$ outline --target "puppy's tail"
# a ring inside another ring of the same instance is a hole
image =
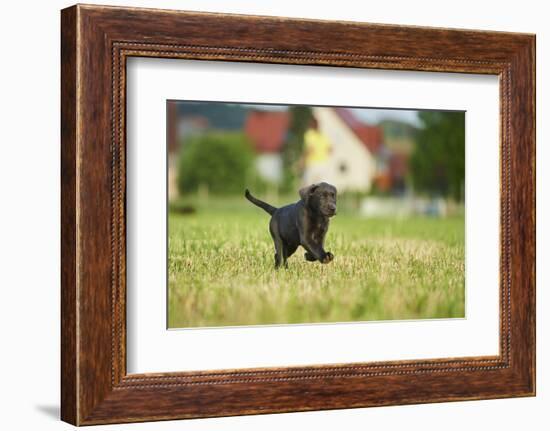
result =
[[[278,209],[258,199],[251,195],[248,189],[246,189],[245,192],[245,197],[251,202],[255,205],[263,209],[268,213],[271,215]]]

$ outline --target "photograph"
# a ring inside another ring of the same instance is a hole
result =
[[[167,324],[169,329],[295,324],[336,323],[465,317],[465,111],[453,111],[331,106],[283,105],[252,103],[170,100],[166,101],[168,222],[167,257]]]

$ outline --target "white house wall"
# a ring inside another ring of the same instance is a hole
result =
[[[328,181],[335,185],[339,190],[370,191],[373,179],[376,173],[376,166],[375,159],[362,142],[358,139],[356,135],[338,115],[332,108],[314,108],[314,115],[318,122],[321,132],[328,138],[332,145],[332,152],[329,163],[329,167],[327,175],[331,178]],[[343,162],[347,167],[346,172],[341,172],[339,167]]]
[[[264,179],[274,183],[279,183],[282,178],[282,162],[281,155],[277,153],[265,153],[257,156],[256,161],[256,167],[258,172]]]

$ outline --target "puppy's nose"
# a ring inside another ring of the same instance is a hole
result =
[[[335,214],[336,212],[336,205],[332,204],[331,203],[328,207],[330,211],[334,212]]]

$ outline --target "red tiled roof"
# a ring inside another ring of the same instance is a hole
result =
[[[280,151],[285,141],[290,121],[289,113],[285,111],[258,111],[250,111],[245,122],[245,133],[253,143],[255,148],[258,153],[272,153]]]
[[[380,127],[368,125],[358,120],[351,110],[347,108],[334,108],[335,112],[354,133],[370,152],[374,154],[378,153],[381,149],[383,145],[383,132]]]

